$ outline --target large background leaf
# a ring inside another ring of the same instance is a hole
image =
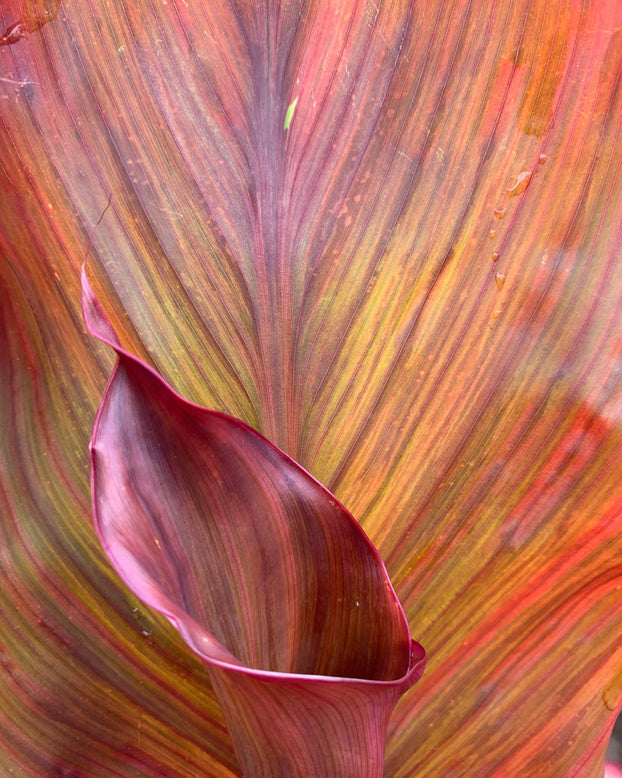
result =
[[[388,748],[387,775],[597,775],[622,689],[621,443],[620,332],[622,213],[621,7],[611,2],[425,3],[227,3],[67,0],[56,19],[17,44],[0,48],[1,274],[3,423],[1,645],[3,769],[26,775],[232,775],[237,773],[228,739],[201,669],[159,620],[136,604],[106,564],[89,525],[87,447],[92,418],[112,361],[84,335],[79,312],[79,267],[91,232],[112,193],[112,204],[95,232],[92,256],[99,291],[125,343],[152,359],[170,382],[189,398],[245,419],[311,470],[357,516],[381,552],[429,661],[425,678],[398,707]],[[16,1],[2,4],[3,29],[24,14]],[[284,131],[286,108],[298,97],[291,125]]]

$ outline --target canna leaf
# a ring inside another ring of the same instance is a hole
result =
[[[388,717],[399,697],[422,676],[425,653],[409,636],[407,622],[380,558],[354,519],[303,469],[242,422],[184,401],[152,369],[122,348],[83,272],[83,310],[89,332],[115,349],[119,359],[97,415],[91,443],[92,494],[96,530],[109,557],[126,584],[144,601],[164,614],[179,630],[186,642],[205,662],[225,714],[245,777],[263,777],[325,775],[359,778],[381,776]]]
[[[66,0],[54,19],[0,49],[0,404],[1,410],[0,533],[0,772],[7,774],[232,778],[238,763],[203,667],[172,628],[121,586],[91,527],[88,489],[88,434],[111,367],[110,351],[86,336],[79,307],[79,279],[85,248],[112,192],[111,206],[93,235],[92,280],[122,342],[192,401],[242,419],[302,465],[354,514],[384,559],[411,626],[430,657],[417,691],[401,698],[390,720],[384,776],[602,776],[608,735],[622,704],[621,576],[622,524],[621,308],[622,204],[622,6],[616,2],[518,0],[494,2],[251,2]],[[38,16],[41,0],[7,0],[0,5],[1,31]],[[295,113],[286,131],[283,118],[297,97]]]

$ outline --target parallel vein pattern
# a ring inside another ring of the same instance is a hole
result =
[[[0,51],[0,288],[5,349],[0,350],[3,434],[0,470],[3,685],[11,714],[1,719],[7,771],[33,775],[63,767],[92,775],[234,775],[236,766],[219,714],[198,667],[156,617],[138,610],[99,552],[88,517],[86,439],[111,361],[87,340],[80,321],[78,275],[90,232],[113,194],[111,206],[94,234],[91,255],[97,290],[123,343],[153,364],[182,395],[253,425],[334,491],[378,546],[430,663],[423,682],[401,702],[392,723],[385,773],[388,778],[530,774],[600,776],[608,731],[622,702],[620,622],[622,279],[622,10],[616,0],[597,2],[349,2],[84,1],[63,4],[54,20]],[[38,0],[10,0],[0,10],[0,30],[41,7]],[[170,690],[171,710],[146,689]],[[77,702],[90,677],[88,714]],[[57,728],[49,711],[66,711]],[[284,115],[298,99],[287,131]]]

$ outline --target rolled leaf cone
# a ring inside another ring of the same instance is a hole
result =
[[[92,499],[96,530],[113,565],[129,587],[148,604],[160,611],[176,626],[190,647],[204,660],[225,715],[245,778],[285,778],[321,776],[364,778],[382,775],[388,718],[399,697],[421,677],[425,662],[423,648],[409,637],[408,624],[381,559],[359,525],[337,500],[300,466],[241,421],[185,401],[148,365],[122,348],[83,271],[83,308],[88,331],[115,349],[119,358],[98,412],[91,442]]]

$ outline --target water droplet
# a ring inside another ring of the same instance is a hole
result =
[[[529,184],[532,176],[532,171],[522,171],[517,177],[514,183],[507,191],[510,196],[516,196],[520,194],[525,191]]]
[[[505,282],[506,277],[505,274],[497,272],[495,275],[495,279],[497,286],[500,290],[502,289]]]
[[[499,310],[495,310],[493,314],[493,318],[497,318],[502,314],[502,310],[498,309]]]
[[[489,233],[489,235],[490,239],[494,239],[496,235],[496,231],[495,229],[491,229]]]
[[[495,262],[497,261],[499,257],[499,253],[497,252],[492,252],[491,257],[492,261]]]
[[[539,159],[539,164],[542,165],[547,161],[548,157],[548,155],[544,154],[540,154]]]
[[[497,207],[494,211],[494,216],[499,219],[503,219],[505,215],[506,210],[505,207]]]
[[[620,689],[616,688],[619,683],[618,679],[615,679],[613,683],[603,690],[602,697],[604,704],[611,711],[617,710],[620,693]],[[618,684],[615,684],[617,680]]]

